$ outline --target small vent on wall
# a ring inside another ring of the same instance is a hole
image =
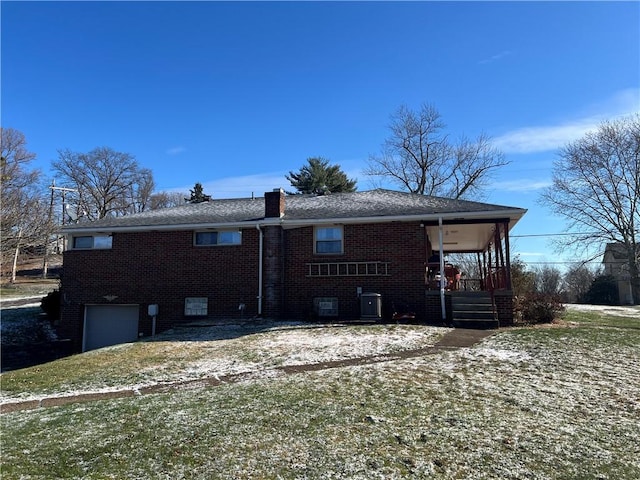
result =
[[[185,300],[185,305],[184,316],[207,316],[208,312],[208,297],[186,297]]]
[[[335,297],[315,297],[314,300],[314,311],[318,317],[334,317],[338,316],[338,299]]]

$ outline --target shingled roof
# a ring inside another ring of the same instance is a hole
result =
[[[519,208],[462,200],[450,199],[381,189],[367,191],[319,195],[286,195],[284,213],[280,218],[265,218],[265,197],[253,198],[224,199],[155,210],[125,216],[104,218],[96,221],[68,225],[63,228],[63,232],[86,231],[167,229],[230,226],[237,227],[276,222],[293,226],[308,223],[338,222],[351,223],[366,221],[396,221],[421,219],[432,220],[442,217],[453,218],[508,218],[514,223],[527,211]]]

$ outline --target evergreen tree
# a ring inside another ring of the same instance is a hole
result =
[[[589,289],[581,300],[588,304],[599,305],[615,305],[619,303],[618,288],[614,277],[610,275],[600,275],[595,277]]]
[[[306,194],[320,194],[329,193],[352,192],[356,191],[356,180],[349,179],[346,174],[342,171],[339,165],[329,165],[329,160],[319,157],[312,157],[307,160],[308,164],[303,166],[298,172],[290,171],[286,178],[297,191],[293,193]]]
[[[194,188],[190,190],[190,198],[184,200],[191,203],[200,203],[212,200],[211,199],[211,195],[204,194],[203,188],[202,184],[198,182],[194,186]]]

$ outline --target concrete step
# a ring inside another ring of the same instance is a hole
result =
[[[469,312],[478,311],[484,311],[493,312],[494,309],[492,304],[466,304],[458,305],[452,304],[452,311],[471,311]]]
[[[453,309],[452,314],[453,319],[458,319],[481,320],[489,320],[495,318],[494,314],[493,309],[489,310],[473,310],[475,309],[467,310],[461,310]]]
[[[475,297],[478,298],[482,298],[486,297],[490,298],[490,292],[484,291],[471,291],[457,290],[453,292],[452,293],[452,297],[457,297],[459,298],[464,297],[471,298]]]
[[[492,305],[492,301],[491,297],[458,297],[452,296],[451,301],[452,299],[452,305],[463,305],[467,304],[474,305]]]
[[[454,328],[479,329],[491,329],[499,327],[499,322],[495,319],[487,319],[483,320],[475,319],[458,319],[454,317],[452,321]]]
[[[451,297],[452,311],[452,320],[454,327],[461,328],[474,328],[481,329],[496,328],[500,325],[495,314],[492,299],[489,292],[476,292],[457,291],[452,293]]]

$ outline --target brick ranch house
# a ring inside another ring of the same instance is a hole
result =
[[[509,255],[509,231],[525,213],[524,209],[378,189],[364,192],[317,195],[286,195],[279,188],[261,198],[223,199],[64,226],[67,244],[61,281],[62,310],[59,333],[73,341],[76,350],[88,350],[148,336],[179,324],[203,319],[240,321],[260,317],[276,319],[315,320],[390,319],[399,315],[399,305],[408,306],[414,321],[494,326],[512,323],[513,315]],[[446,254],[456,252],[476,253],[481,276],[473,284],[446,262]]]

